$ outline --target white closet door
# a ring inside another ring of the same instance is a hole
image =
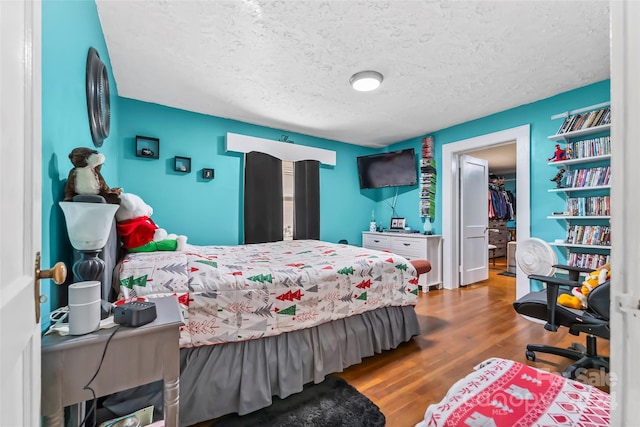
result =
[[[464,286],[488,279],[488,164],[486,160],[476,158],[463,154],[460,158],[460,211],[461,226],[460,233],[460,260],[461,264],[460,271],[461,276],[460,285]]]

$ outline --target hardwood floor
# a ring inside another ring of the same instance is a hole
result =
[[[537,343],[568,347],[573,341],[584,343],[584,336],[576,337],[569,334],[566,328],[562,328],[556,333],[547,332],[541,324],[534,323],[523,318],[514,311],[512,303],[515,299],[515,278],[497,275],[506,269],[506,258],[497,258],[495,266],[489,263],[490,275],[488,280],[468,287],[455,290],[432,290],[426,294],[420,294],[416,308],[422,333],[396,349],[372,356],[338,374],[379,406],[387,420],[387,427],[412,427],[421,420],[428,405],[440,401],[450,386],[471,371],[476,364],[490,357],[501,357],[511,359],[553,372],[560,372],[571,362],[567,359],[550,355],[538,354],[537,362],[528,362],[525,357],[526,343]],[[598,339],[598,351],[604,355],[609,355],[609,341]],[[201,423],[197,427],[203,427],[208,423]]]
[[[515,296],[515,278],[497,275],[506,269],[506,259],[496,259],[496,266],[490,265],[490,278],[484,282],[456,290],[432,290],[426,294],[421,293],[416,308],[422,331],[421,335],[395,349],[369,358],[337,375],[342,377],[377,404],[385,415],[388,427],[411,427],[421,420],[428,405],[440,401],[450,386],[456,381],[472,371],[473,366],[490,357],[501,357],[511,359],[553,372],[560,372],[571,362],[567,359],[551,355],[537,354],[536,362],[527,361],[525,355],[526,343],[537,343],[567,347],[573,342],[584,342],[584,336],[577,337],[569,334],[566,328],[562,328],[556,333],[546,331],[542,325],[526,320],[516,313],[512,306]],[[604,355],[609,355],[609,341],[598,339],[598,351]]]

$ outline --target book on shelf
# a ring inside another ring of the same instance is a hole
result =
[[[594,121],[600,110],[595,110],[597,111],[592,111],[588,116],[584,123],[583,128],[588,128],[593,126],[595,122]]]
[[[605,136],[601,137],[569,142],[566,145],[567,158],[570,159],[586,158],[611,154],[610,141],[610,136]]]
[[[570,253],[567,260],[569,265],[577,267],[597,269],[610,261],[610,255],[587,253]]]
[[[599,167],[580,169],[575,169],[566,176],[565,188],[584,188],[601,186],[605,186],[609,185],[610,179],[610,166],[603,167]]]
[[[610,107],[607,107],[598,125],[603,125],[610,124],[611,114],[611,112]]]
[[[601,121],[603,116],[606,109],[599,109],[597,113],[595,119],[594,117],[593,126],[599,126],[600,121]]]
[[[607,124],[610,124],[610,107],[600,109],[578,114],[568,115],[558,130],[557,135]]]
[[[610,226],[588,225],[572,225],[567,228],[566,243],[571,244],[576,244],[596,246],[610,246]]]
[[[610,216],[610,196],[594,196],[590,197],[568,198],[566,204],[567,206],[566,215],[573,216]]]
[[[577,119],[576,121],[571,127],[570,131],[575,131],[581,129],[584,122],[586,118],[586,113],[582,114],[579,114]]]
[[[575,120],[575,115],[570,115],[572,116],[567,116],[561,125],[556,134],[562,134],[567,132],[569,128],[572,121]]]

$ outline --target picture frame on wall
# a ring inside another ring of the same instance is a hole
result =
[[[187,173],[191,172],[191,158],[188,157],[176,156],[174,158],[174,169],[176,172],[180,172]]]
[[[157,138],[142,136],[137,135],[135,139],[136,143],[136,157],[155,159],[159,159],[159,139]]]

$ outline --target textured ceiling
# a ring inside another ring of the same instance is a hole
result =
[[[366,146],[379,147],[421,135],[609,78],[609,1],[261,1],[97,0],[98,10],[120,96],[299,133]],[[376,92],[356,93],[348,84],[351,74],[368,68],[384,74],[383,84]]]

